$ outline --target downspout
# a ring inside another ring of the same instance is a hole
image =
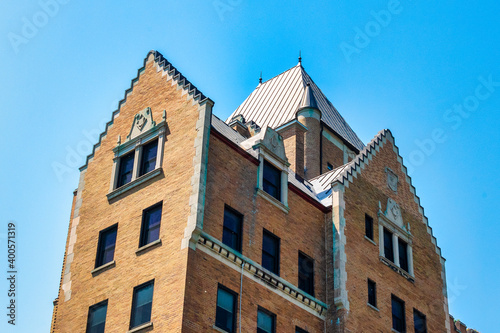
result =
[[[241,325],[241,316],[242,298],[242,293],[243,275],[243,268],[245,263],[243,262],[242,261],[241,267],[241,271],[240,288],[239,306],[239,333],[243,332],[241,330],[242,323]]]
[[[320,133],[320,150],[319,155],[320,159],[320,176],[323,172],[322,171],[323,158],[322,160],[323,144],[323,132],[324,128],[323,123],[320,119],[320,124],[321,128]]]
[[[327,248],[327,242],[328,214],[326,214],[328,213],[324,214],[324,223],[325,227],[324,228],[324,250],[325,252],[323,256],[325,258],[327,258],[327,252],[326,254]],[[326,259],[325,261],[325,303],[329,304],[328,299],[329,301],[328,292],[328,262]],[[324,323],[324,333],[328,332],[327,331],[327,318],[325,318]]]

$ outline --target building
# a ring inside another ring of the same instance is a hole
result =
[[[54,307],[51,332],[392,332],[451,332],[452,321],[448,315],[445,264],[390,130],[382,130],[365,146],[300,64],[259,85],[225,123],[211,112],[214,104],[157,51],[151,51],[85,164],[81,169],[80,181],[74,196],[59,292]]]

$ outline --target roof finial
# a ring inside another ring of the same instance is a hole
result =
[[[263,83],[262,82],[262,71],[260,71],[259,84]]]
[[[302,60],[301,54],[301,50],[299,50],[299,56],[298,61],[299,59],[299,64],[301,64]]]

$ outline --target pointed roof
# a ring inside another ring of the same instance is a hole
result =
[[[300,62],[299,64],[271,79],[259,85],[233,113],[228,119],[227,122],[231,120],[234,116],[241,114],[248,121],[252,120],[262,127],[267,126],[276,128],[294,119],[303,99],[308,84],[316,102],[318,108],[322,114],[322,119],[325,124],[347,142],[360,151],[365,147],[363,143],[332,104],[326,97],[306,72]]]
[[[300,105],[299,110],[307,108],[318,109],[318,106],[315,98],[311,88],[310,83],[307,83],[307,85],[304,92],[302,101]]]

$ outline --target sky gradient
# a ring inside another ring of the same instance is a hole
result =
[[[305,4],[276,1],[220,0],[113,2],[56,0],[30,1],[4,1],[0,15],[0,70],[4,78],[0,83],[0,106],[4,125],[0,137],[4,144],[0,161],[0,249],[5,252],[7,221],[15,221],[18,227],[18,322],[15,328],[7,325],[4,313],[0,313],[0,332],[48,332],[50,325],[53,301],[57,295],[73,193],[78,183],[78,169],[128,88],[149,50],[157,49],[208,97],[215,101],[214,113],[224,120],[255,88],[262,70],[264,81],[294,66],[301,49],[304,68],[339,111],[365,144],[382,129],[388,128],[392,131],[443,254],[446,259],[450,312],[469,326],[485,333],[498,331],[497,315],[500,290],[498,282],[500,243],[497,236],[500,232],[497,211],[500,206],[499,156],[495,147],[500,138],[500,52],[498,15],[500,8],[498,2],[368,0],[363,2],[343,1],[318,1]],[[6,302],[6,278],[0,278],[0,309]],[[0,260],[1,273],[6,274],[6,260]]]

